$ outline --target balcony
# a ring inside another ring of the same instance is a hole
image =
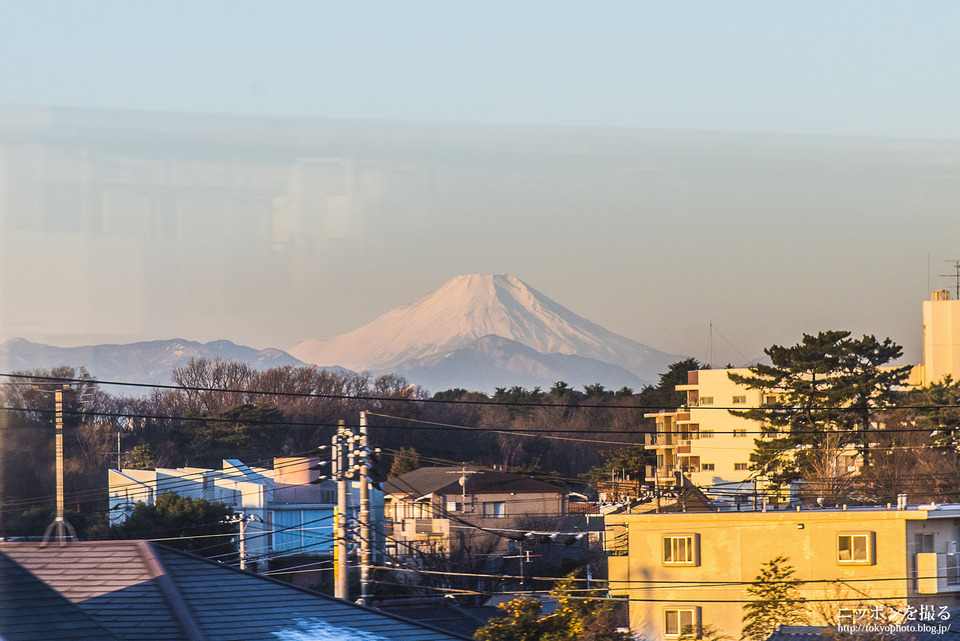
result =
[[[921,594],[935,594],[960,592],[960,554],[934,553],[916,553],[917,581],[917,592]]]

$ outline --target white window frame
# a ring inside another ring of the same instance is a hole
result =
[[[664,608],[663,613],[663,625],[664,637],[671,639],[679,638],[683,633],[684,627],[688,625],[693,627],[696,633],[697,638],[699,638],[701,629],[699,608],[696,606],[678,606]],[[671,625],[670,618],[675,617],[675,628],[671,630]],[[689,616],[689,623],[684,623],[683,618],[684,613]]]
[[[695,533],[672,533],[663,535],[661,547],[661,558],[664,565],[673,566],[699,566],[700,561],[699,552],[699,535]]]
[[[715,471],[715,463],[701,463],[701,471]]]
[[[505,501],[491,501],[482,503],[483,518],[506,518],[506,505]]]
[[[732,396],[732,404],[746,404],[747,400],[745,395],[736,395]]]
[[[747,438],[747,428],[734,428],[732,431],[732,436],[735,438]]]
[[[875,565],[875,533],[870,531],[855,531],[853,532],[837,532],[837,548],[836,558],[838,564],[848,565]],[[857,540],[863,541],[860,548],[863,552],[858,554]],[[842,558],[846,555],[850,558]]]

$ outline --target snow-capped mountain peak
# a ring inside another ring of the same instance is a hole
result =
[[[365,326],[335,338],[324,340],[305,340],[289,352],[301,361],[323,365],[337,365],[355,370],[387,371],[408,361],[471,347],[484,337],[493,336],[508,339],[542,354],[561,354],[590,358],[622,367],[645,380],[656,380],[657,373],[664,370],[673,357],[611,332],[570,311],[513,276],[472,274],[455,277],[432,292],[387,313]]]

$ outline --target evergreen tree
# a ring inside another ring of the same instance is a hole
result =
[[[765,401],[760,407],[747,410],[730,410],[733,414],[761,422],[762,439],[756,440],[756,450],[751,456],[751,469],[775,484],[789,483],[804,476],[810,466],[807,460],[815,450],[822,449],[836,440],[836,434],[843,434],[841,449],[852,445],[865,457],[867,432],[877,412],[893,405],[899,397],[898,387],[906,380],[911,367],[888,367],[903,351],[888,338],[882,342],[871,336],[852,340],[848,331],[827,331],[814,335],[804,334],[800,343],[789,347],[775,345],[765,350],[771,361],[771,365],[759,364],[751,367],[749,375],[728,374],[734,382],[762,392]]]
[[[236,546],[233,540],[237,530],[237,525],[226,521],[232,516],[232,509],[219,502],[210,502],[204,499],[195,499],[178,495],[173,492],[165,492],[158,497],[154,504],[138,503],[126,521],[110,528],[110,539],[165,539],[164,544],[179,549],[201,553],[206,556],[221,558],[236,555]]]
[[[608,600],[600,598],[603,592],[577,589],[572,577],[558,581],[550,596],[557,600],[557,609],[552,615],[541,615],[541,603],[538,599],[524,598],[516,599],[499,607],[505,611],[507,616],[491,619],[490,623],[476,632],[475,637],[478,641],[627,641],[632,637],[618,631],[613,612],[615,605]]]
[[[419,455],[414,448],[401,447],[399,451],[395,454],[388,476],[389,478],[393,478],[401,476],[420,467],[419,459]]]
[[[743,626],[741,637],[753,641],[763,641],[780,625],[802,625],[807,623],[805,598],[800,594],[799,586],[802,582],[794,578],[794,570],[788,563],[788,557],[780,555],[762,565],[754,583],[746,589],[756,600],[744,605]]]

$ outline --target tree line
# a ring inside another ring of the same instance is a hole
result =
[[[670,407],[680,402],[673,386],[686,380],[686,371],[702,367],[694,358],[673,364],[656,385],[639,390],[608,390],[598,383],[577,389],[560,380],[548,390],[505,387],[488,394],[458,388],[431,394],[397,375],[378,376],[306,367],[278,367],[260,371],[242,363],[199,358],[174,371],[171,385],[134,398],[93,384],[89,395],[78,397],[78,368],[66,366],[18,373],[0,387],[3,411],[0,418],[0,535],[20,534],[37,528],[52,508],[55,494],[53,388],[64,388],[65,469],[66,505],[82,528],[102,533],[106,512],[107,468],[114,467],[150,468],[191,466],[218,468],[223,458],[236,458],[252,465],[270,466],[274,457],[316,454],[318,446],[329,443],[339,420],[356,423],[364,410],[374,414],[369,421],[371,443],[385,452],[383,464],[389,469],[393,457],[414,456],[423,461],[464,462],[576,480],[624,443],[642,443],[644,430],[652,428],[642,408]],[[520,434],[541,431],[545,437]],[[639,463],[632,474],[643,474]],[[547,438],[562,433],[563,440]]]

